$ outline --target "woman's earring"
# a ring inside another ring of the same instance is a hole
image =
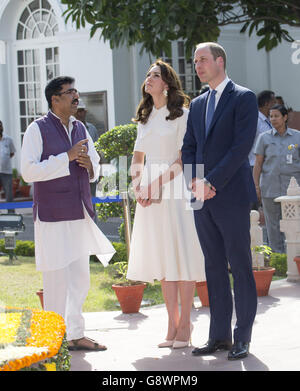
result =
[[[164,96],[167,97],[168,95],[168,91],[169,90],[165,89],[163,91]]]

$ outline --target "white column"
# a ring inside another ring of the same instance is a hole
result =
[[[0,64],[6,64],[6,46],[5,41],[1,41],[0,39]]]
[[[286,196],[277,197],[274,202],[281,202],[282,218],[280,222],[280,227],[281,231],[285,233],[286,240],[287,258],[287,281],[296,282],[300,281],[300,275],[299,275],[296,263],[294,261],[294,257],[300,255],[300,188],[295,178],[292,177],[288,188]]]
[[[259,212],[256,210],[251,210],[250,217],[250,221],[251,225],[250,228],[251,242],[252,263],[253,267],[260,266],[264,266],[264,256],[261,254],[256,254],[254,250],[252,250],[255,246],[258,246],[263,245],[263,234],[262,229],[259,225]]]

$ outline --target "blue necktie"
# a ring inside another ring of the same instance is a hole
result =
[[[207,109],[206,124],[206,136],[207,138],[209,128],[214,114],[215,108],[215,95],[217,91],[216,90],[212,90],[211,93]]]

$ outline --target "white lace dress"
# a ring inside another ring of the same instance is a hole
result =
[[[202,281],[206,280],[204,268],[204,258],[195,228],[193,212],[189,205],[189,196],[182,173],[171,182],[163,186],[162,199],[160,203],[154,203],[145,208],[137,204],[133,228],[127,277],[132,280],[138,280],[148,282],[165,279],[167,281],[189,280]],[[184,115],[172,121],[165,119],[169,113],[166,106],[159,109],[153,108],[147,123],[138,125],[138,132],[134,150],[144,152],[146,156],[146,162],[142,176],[141,185],[145,185],[161,174],[178,158],[186,128],[188,110],[184,109]]]

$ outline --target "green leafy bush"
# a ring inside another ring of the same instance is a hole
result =
[[[28,241],[16,240],[16,247],[14,251],[16,255],[25,256],[34,256],[35,254],[35,246],[33,241]],[[5,246],[4,239],[0,239],[0,251],[8,254],[10,250],[5,249]]]
[[[127,124],[125,125],[120,125],[115,127],[101,135],[97,141],[96,140],[95,146],[97,151],[102,151],[106,160],[110,161],[121,156],[131,156],[132,154],[135,141],[137,133],[137,124]]]
[[[119,242],[113,242],[112,244],[114,247],[116,251],[111,261],[110,260],[110,264],[120,262],[128,262],[127,255],[127,248],[125,243]]]
[[[16,246],[15,253],[16,255],[25,256],[34,256],[35,254],[35,245],[33,241],[26,241],[16,240]],[[116,251],[110,263],[123,262],[127,262],[127,248],[125,243],[119,242],[111,242],[114,247]],[[0,239],[0,252],[9,254],[9,250],[5,249],[4,245],[4,239]],[[93,258],[96,256],[92,256]]]
[[[270,266],[275,268],[276,270],[275,275],[282,276],[284,276],[285,278],[287,271],[287,255],[284,253],[272,253],[270,257]]]
[[[120,125],[115,127],[101,135],[95,144],[96,150],[104,155],[105,159],[115,165],[117,169],[117,173],[111,175],[111,182],[116,184],[115,190],[109,187],[109,181],[107,178],[103,178],[100,182],[101,187],[101,182],[107,184],[103,186],[103,190],[109,193],[106,194],[111,196],[115,195],[119,195],[119,164],[118,160],[120,156],[127,156],[127,167],[129,169],[133,152],[134,145],[137,133],[137,124],[127,124],[125,125]],[[121,203],[101,203],[96,205],[98,216],[102,221],[106,221],[110,217],[116,217],[123,218],[123,209]],[[130,207],[130,211],[132,222],[134,217],[136,201],[129,198]],[[120,239],[123,241],[125,240],[123,231],[121,227]],[[127,190],[131,180],[131,178],[128,174],[127,179]]]

